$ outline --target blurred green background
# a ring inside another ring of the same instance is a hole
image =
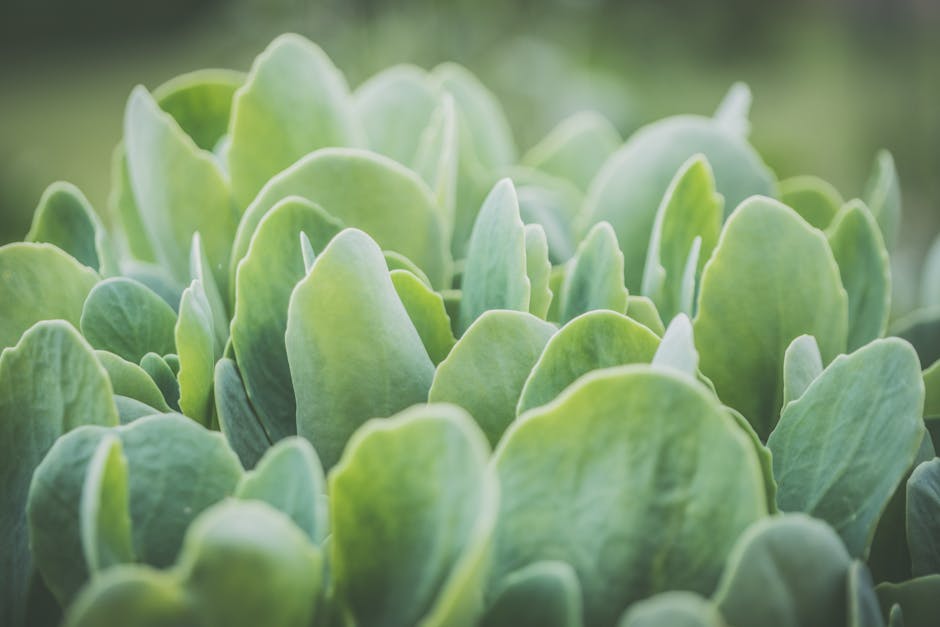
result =
[[[153,88],[174,75],[202,67],[248,68],[252,58],[276,35],[287,30],[302,33],[321,45],[355,86],[386,65],[406,61],[426,67],[452,59],[474,70],[504,103],[523,152],[567,113],[582,108],[596,108],[612,119],[625,136],[644,123],[675,112],[711,113],[731,82],[745,80],[754,92],[751,140],[780,177],[811,173],[832,181],[847,199],[859,195],[878,147],[893,151],[902,181],[905,223],[895,261],[897,274],[913,277],[940,224],[940,2],[933,0],[725,0],[717,3],[698,0],[531,0],[513,3],[497,0],[416,1],[348,0],[170,0],[139,2],[116,0],[0,0],[0,243],[22,238],[44,186],[60,178],[78,184],[107,220],[110,154],[119,138],[125,99],[137,82]],[[901,280],[896,311],[907,308],[907,281]]]

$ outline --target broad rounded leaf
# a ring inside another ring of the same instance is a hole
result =
[[[136,565],[127,565],[113,568],[95,579],[82,592],[68,610],[64,627],[127,627],[132,626],[161,627],[208,627],[204,622],[193,600],[182,587],[175,575]]]
[[[686,589],[706,594],[712,592],[731,547],[742,530],[766,513],[765,491],[756,455],[747,437],[707,389],[684,375],[644,365],[630,365],[590,373],[549,405],[526,412],[507,432],[493,458],[502,489],[491,582],[498,582],[508,573],[536,560],[559,559],[573,565],[584,592],[584,620],[587,625],[612,625],[630,603],[665,590]]]
[[[111,272],[116,270],[116,263],[109,239],[103,225],[86,198],[79,189],[70,183],[59,181],[46,188],[35,211],[32,224],[25,238],[29,242],[44,242],[55,245],[83,264],[96,271]]]
[[[594,177],[606,161],[622,144],[622,139],[610,121],[595,111],[581,111],[563,120],[523,156],[522,163],[528,166],[571,181],[581,190],[586,190]]]
[[[244,475],[236,491],[236,496],[241,499],[262,501],[289,516],[297,527],[306,533],[312,543],[321,543],[328,533],[328,524],[325,493],[325,481],[322,468],[311,445],[304,439],[297,437],[283,439],[267,451],[252,471]]]
[[[783,399],[783,366],[785,350],[792,340],[803,333],[817,338],[824,364],[845,349],[847,326],[847,298],[839,276],[839,270],[824,236],[787,207],[768,198],[752,198],[741,205],[729,218],[713,255],[703,271],[697,316],[694,321],[695,340],[701,357],[701,370],[714,384],[720,399],[747,417],[761,438],[766,438],[776,422]]]
[[[779,182],[778,189],[781,202],[792,208],[813,226],[821,230],[826,229],[830,226],[843,204],[843,200],[839,192],[830,184],[824,180],[817,177],[804,175],[790,178]]]
[[[554,326],[524,312],[493,310],[486,312],[473,323],[438,367],[428,394],[429,402],[448,402],[464,407],[476,421],[491,443],[495,444],[516,415],[516,408],[524,383],[546,344],[555,331]]]
[[[472,627],[482,611],[482,583],[498,502],[497,484],[492,469],[487,465],[488,448],[482,434],[463,410],[445,405],[415,407],[391,419],[371,421],[355,434],[343,457],[328,479],[331,502],[331,569],[338,599],[360,626],[409,627],[413,625]]]
[[[755,524],[742,535],[729,558],[721,583],[714,597],[720,611],[730,625],[759,625],[763,627],[829,627],[846,624],[846,582],[851,560],[839,538],[829,526],[822,522],[800,514],[790,514],[768,518]]]
[[[347,440],[369,418],[387,416],[426,399],[433,375],[433,365],[410,318],[396,293],[381,252],[367,234],[354,229],[347,229],[335,237],[317,258],[309,273],[295,288],[290,301],[286,334],[288,357],[297,403],[297,433],[312,442],[325,468],[331,468],[339,459]]]
[[[516,410],[518,414],[545,404],[554,399],[564,390],[582,376],[592,371],[634,363],[650,363],[659,345],[659,339],[643,325],[618,313],[605,310],[598,310],[579,316],[564,326],[549,340],[526,380]]]
[[[99,361],[108,374],[114,394],[138,401],[152,408],[158,412],[172,412],[158,386],[143,369],[135,363],[127,361],[108,351],[94,351]]]
[[[642,128],[629,138],[626,144],[609,158],[590,186],[584,209],[584,215],[588,225],[605,220],[612,225],[625,255],[625,276],[627,288],[634,292],[640,290],[649,241],[657,209],[670,183],[680,166],[697,153],[704,154],[714,171],[717,190],[725,199],[726,215],[747,197],[755,194],[772,195],[774,188],[772,175],[751,146],[739,135],[726,129],[719,123],[708,118],[693,116],[679,116],[666,119]]]
[[[688,592],[666,592],[635,604],[626,612],[619,622],[618,627],[725,627],[725,623],[716,607],[707,600],[696,594]]]
[[[384,250],[392,250],[408,257],[426,273],[435,287],[442,287],[450,277],[450,260],[443,222],[430,189],[418,175],[389,158],[368,151],[353,149],[329,148],[317,151],[301,159],[271,179],[246,210],[240,223],[233,248],[231,273],[234,277],[236,265],[247,253],[252,236],[261,220],[276,203],[289,196],[300,196],[318,205],[328,214],[344,225],[366,231]]]
[[[665,327],[662,318],[655,305],[648,297],[636,295],[629,295],[627,301],[627,316],[649,328],[656,336],[661,337],[665,332]]]
[[[231,326],[231,340],[248,394],[267,431],[274,441],[296,433],[296,408],[284,337],[287,326],[287,312],[291,294],[295,286],[307,273],[297,237],[301,233],[306,233],[314,249],[322,251],[333,236],[341,230],[341,224],[322,210],[318,205],[299,197],[289,197],[276,204],[263,218],[255,231],[246,255],[239,264],[236,276],[234,315]]]
[[[107,374],[98,362],[92,349],[73,327],[62,321],[47,321],[36,324],[25,333],[16,346],[4,349],[0,357],[0,444],[3,448],[0,461],[0,531],[5,547],[0,554],[0,575],[4,583],[0,592],[0,625],[21,625],[32,558],[27,546],[27,498],[33,473],[60,435],[84,424],[118,425],[118,416]]]
[[[270,178],[305,155],[317,149],[332,146],[351,146],[361,143],[361,130],[353,114],[347,83],[342,74],[319,47],[297,35],[289,34],[278,37],[256,59],[245,83],[234,95],[229,132],[231,141],[227,156],[235,199],[241,207],[247,206]]]
[[[97,273],[81,264],[60,249],[50,244],[32,243],[15,243],[0,247],[0,294],[4,295],[0,303],[0,349],[15,345],[25,331],[40,320],[63,319],[78,327],[84,302],[89,292],[99,279]]]
[[[847,347],[850,351],[860,347],[872,340],[884,335],[890,313],[891,291],[891,272],[888,253],[877,224],[867,208],[857,200],[846,205],[833,221],[827,232],[829,243],[840,270],[841,279],[848,296],[848,334]]]
[[[542,561],[527,566],[506,576],[490,603],[486,614],[480,623],[481,627],[582,627],[581,589],[574,571],[567,563],[556,561]]]
[[[782,511],[802,511],[828,522],[840,535],[852,555],[863,559],[867,557],[878,519],[914,458],[924,434],[921,412],[924,391],[916,354],[906,342],[893,338],[875,341],[847,356],[840,356],[808,387],[801,397],[785,406],[779,422],[767,441],[773,456],[774,475],[778,483],[777,502]]]

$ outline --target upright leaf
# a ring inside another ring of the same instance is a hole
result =
[[[220,429],[230,446],[237,454],[244,468],[252,469],[271,444],[271,439],[265,431],[249,400],[236,364],[231,359],[223,358],[216,364],[214,380],[214,394]]]
[[[4,539],[4,549],[0,554],[0,574],[4,582],[0,596],[0,623],[16,627],[23,624],[27,587],[32,568],[32,558],[27,543],[26,505],[30,482],[34,471],[58,437],[76,427],[86,424],[117,425],[118,417],[107,375],[96,359],[92,349],[71,326],[62,321],[39,322],[27,331],[14,347],[4,349],[0,355],[0,483],[0,533]]]
[[[823,364],[818,345],[815,338],[810,335],[801,335],[794,339],[787,348],[784,354],[783,371],[783,408],[787,404],[800,398],[814,380],[820,376],[823,371]]]
[[[584,220],[588,226],[605,220],[612,225],[625,255],[625,285],[632,292],[640,291],[647,251],[658,206],[678,169],[693,155],[700,153],[706,157],[714,172],[717,191],[725,198],[725,217],[746,198],[756,194],[773,195],[773,176],[750,145],[738,134],[712,119],[694,116],[678,116],[663,120],[642,128],[629,138],[626,144],[610,157],[590,185],[584,208]]]
[[[440,211],[444,220],[447,237],[452,238],[456,213],[459,161],[459,142],[456,106],[451,95],[444,93],[427,126],[421,134],[416,154],[411,166],[427,183],[433,191]]]
[[[767,441],[773,456],[774,475],[778,483],[777,502],[782,511],[802,511],[828,522],[841,536],[850,554],[861,559],[867,558],[877,522],[888,501],[913,460],[924,434],[921,412],[923,404],[923,384],[916,355],[908,343],[893,338],[875,341],[848,356],[840,356],[809,386],[803,395],[785,406],[778,424]]]
[[[189,279],[188,254],[193,233],[201,233],[205,250],[220,289],[226,294],[228,281],[224,270],[228,267],[231,243],[237,226],[237,216],[227,178],[213,157],[198,147],[169,114],[162,111],[147,90],[140,86],[131,93],[125,114],[124,129],[129,179],[142,220],[158,261],[181,283]]]
[[[907,538],[910,549],[913,576],[940,575],[940,459],[935,458],[916,467],[907,482]]]
[[[557,561],[542,561],[527,566],[506,576],[494,596],[481,623],[481,627],[582,627],[582,612],[581,591],[576,574],[568,563]]]
[[[785,350],[792,340],[803,333],[817,337],[823,361],[827,362],[845,349],[847,322],[847,298],[839,276],[839,270],[824,236],[787,207],[768,198],[753,198],[744,202],[730,217],[714,252],[702,275],[698,313],[694,321],[695,340],[701,357],[701,370],[713,383],[720,398],[747,418],[762,439],[767,437],[776,422],[783,398],[782,372]]]
[[[612,228],[607,222],[596,224],[580,243],[563,280],[559,296],[560,300],[560,321],[564,323],[584,313],[598,309],[607,309],[623,314],[627,309],[628,290],[624,287],[623,278],[624,255],[619,247],[617,237]]]
[[[508,430],[493,459],[502,489],[491,582],[499,582],[505,575],[533,561],[551,559],[566,561],[574,568],[583,587],[585,625],[613,625],[623,608],[635,601],[664,590],[685,589],[707,594],[714,588],[730,547],[743,529],[766,513],[763,484],[753,447],[712,394],[686,376],[641,364],[603,370],[586,376],[553,403],[526,413]]]
[[[759,521],[742,534],[730,556],[719,587],[715,594],[715,601],[721,613],[730,625],[759,625],[769,627],[829,627],[846,624],[846,580],[851,560],[838,536],[824,523],[800,514],[788,514]]]
[[[886,247],[890,250],[895,246],[901,221],[901,195],[898,177],[893,158],[890,152],[883,150],[877,154],[871,175],[866,185],[863,197],[865,203],[870,209],[880,227]]]
[[[109,239],[103,225],[88,201],[79,189],[70,183],[58,181],[46,188],[35,211],[32,224],[25,238],[29,242],[44,242],[52,244],[66,252],[78,261],[96,271],[111,272],[116,271],[116,263]]]
[[[691,322],[685,314],[680,314],[675,317],[667,328],[652,360],[653,365],[670,368],[693,377],[697,377],[699,356],[695,348]]]
[[[153,352],[162,355],[175,352],[174,328],[177,322],[176,313],[154,292],[135,280],[122,277],[116,277],[99,282],[90,292],[84,304],[80,322],[82,333],[93,347],[111,352],[128,361],[139,362],[146,353]]]
[[[99,362],[108,374],[114,394],[126,397],[143,403],[152,408],[157,412],[170,412],[171,408],[167,404],[162,393],[153,380],[140,366],[135,363],[127,361],[108,351],[94,351]]]
[[[180,304],[179,316],[175,329],[175,335],[180,367],[177,377],[180,393],[179,404],[181,412],[206,426],[211,425],[213,414],[213,396],[212,392],[215,364],[221,353],[216,347],[213,317],[210,304],[201,281],[194,280],[184,292]]]
[[[483,580],[498,503],[497,481],[488,462],[488,448],[483,436],[465,412],[448,405],[432,405],[410,409],[388,420],[371,421],[355,434],[341,460],[330,475],[331,515],[331,569],[339,602],[359,626],[407,627],[412,625],[472,627],[481,614]]]
[[[525,228],[520,218],[518,202],[514,186],[509,179],[502,179],[492,190],[484,202],[473,228],[461,285],[463,294],[460,305],[459,327],[461,334],[484,312],[491,309],[502,309],[528,311],[530,303],[530,283],[527,276]]]
[[[235,303],[231,331],[232,344],[248,395],[267,432],[275,441],[296,433],[296,407],[284,336],[287,328],[287,313],[291,292],[306,273],[298,238],[299,233],[306,233],[315,249],[322,251],[330,240],[341,228],[340,223],[310,201],[297,197],[288,197],[275,205],[263,218],[255,231],[246,255],[239,264],[235,284]]]
[[[320,148],[334,146],[351,146],[360,144],[362,132],[353,112],[345,78],[320,48],[298,35],[288,34],[276,38],[255,61],[244,85],[235,93],[229,126],[230,144],[228,160],[235,200],[242,207],[246,207],[270,178],[305,155]]]
[[[525,312],[495,310],[486,312],[475,321],[437,368],[428,396],[429,402],[449,402],[460,406],[467,410],[484,432],[491,444],[495,444],[516,415],[516,408],[524,383],[550,337],[554,334],[556,327]]]
[[[634,363],[649,363],[653,358],[660,340],[643,325],[622,315],[606,310],[597,310],[578,317],[566,324],[550,338],[528,377],[521,392],[516,410],[518,414],[550,402],[571,384],[591,371]]]
[[[885,621],[882,615],[870,572],[863,562],[856,560],[851,563],[848,573],[846,583],[847,599],[847,627],[885,627]]]
[[[552,175],[570,180],[582,191],[587,189],[591,181],[606,161],[622,143],[621,137],[610,121],[602,115],[593,111],[581,111],[563,120],[523,156],[522,163]]]
[[[63,319],[78,327],[83,304],[89,292],[99,279],[98,275],[53,245],[36,243],[14,243],[0,247],[0,293],[3,297],[0,301],[0,349],[15,345],[25,331],[40,320]]]
[[[794,177],[780,181],[778,187],[781,202],[792,208],[811,225],[822,230],[828,229],[844,204],[842,196],[833,186],[824,180],[814,176],[803,175]]]
[[[526,224],[525,229],[526,261],[526,270],[530,285],[530,297],[529,312],[540,318],[545,319],[549,309],[553,295],[550,285],[550,278],[552,267],[549,257],[548,245],[545,232],[539,224]]]
[[[719,105],[714,115],[715,121],[729,131],[746,138],[750,133],[750,127],[749,114],[752,102],[752,94],[748,84],[741,82],[736,82],[731,86]]]
[[[134,562],[134,551],[132,542],[128,492],[127,461],[123,454],[120,440],[112,434],[102,439],[89,462],[81,492],[79,507],[79,522],[82,550],[88,570],[92,573],[98,573],[114,565]]]
[[[413,273],[406,270],[391,270],[390,275],[396,291],[419,335],[432,362],[437,365],[447,357],[456,341],[451,330],[451,323],[442,296],[435,292]]]
[[[716,193],[714,177],[707,160],[703,155],[696,155],[682,165],[669,186],[660,204],[653,224],[642,284],[643,294],[651,298],[666,321],[670,320],[678,313],[693,315],[693,310],[683,307],[694,304],[694,292],[701,272],[717,241],[722,221],[723,198]],[[697,258],[693,262],[690,276],[693,300],[689,298],[683,281],[691,250],[697,238],[700,242]]]
[[[844,207],[834,219],[827,232],[829,243],[839,267],[842,281],[848,296],[848,350],[854,350],[883,335],[886,329],[890,312],[891,290],[891,273],[888,253],[877,224],[867,208],[860,201],[852,201]]]
[[[288,357],[293,385],[297,397],[297,433],[312,442],[325,468],[335,466],[351,434],[369,418],[387,416],[426,399],[434,368],[416,330],[395,291],[380,249],[364,232],[348,228],[336,236],[316,260],[309,273],[297,286],[291,296],[286,334]]]
[[[244,475],[236,492],[237,498],[263,501],[289,516],[299,529],[306,533],[310,541],[318,545],[328,535],[328,521],[326,508],[325,481],[322,468],[311,445],[303,438],[293,437],[284,439],[268,450],[258,463],[254,470]]]

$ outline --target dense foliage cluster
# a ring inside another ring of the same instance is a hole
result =
[[[114,229],[106,230],[78,189],[58,182],[41,198],[27,242],[0,247],[0,435],[2,624],[93,626],[664,626],[741,627],[935,625],[940,612],[940,462],[934,448],[940,404],[938,291],[925,290],[925,307],[884,338],[891,317],[889,256],[900,219],[900,196],[890,154],[881,154],[863,198],[848,201],[814,176],[778,181],[747,141],[749,91],[734,86],[713,117],[679,116],[640,129],[624,143],[606,120],[589,112],[572,116],[520,158],[498,104],[466,69],[391,67],[350,93],[343,76],[317,47],[297,36],[283,36],[260,55],[248,74],[204,70],[131,94],[113,167]]]

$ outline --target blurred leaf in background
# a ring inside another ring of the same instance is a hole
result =
[[[407,61],[428,68],[444,60],[458,61],[477,73],[505,104],[520,150],[525,151],[567,114],[589,107],[607,115],[625,136],[644,123],[673,113],[711,113],[731,83],[745,80],[753,89],[752,141],[780,178],[812,173],[833,182],[845,199],[860,196],[874,153],[883,146],[895,154],[904,196],[905,219],[895,260],[895,274],[914,276],[933,235],[940,230],[940,117],[937,105],[940,99],[940,4],[933,0],[725,0],[708,4],[691,0],[531,0],[509,3],[498,0],[457,0],[453,2],[360,0],[175,0],[124,2],[117,0],[5,0],[0,7],[0,243],[22,238],[44,187],[60,178],[78,184],[106,221],[111,152],[120,137],[122,113],[129,92],[137,82],[152,88],[174,75],[202,67],[247,68],[251,58],[281,31],[296,31],[319,43],[356,86],[382,67]],[[913,307],[908,281],[897,281],[896,312]]]

